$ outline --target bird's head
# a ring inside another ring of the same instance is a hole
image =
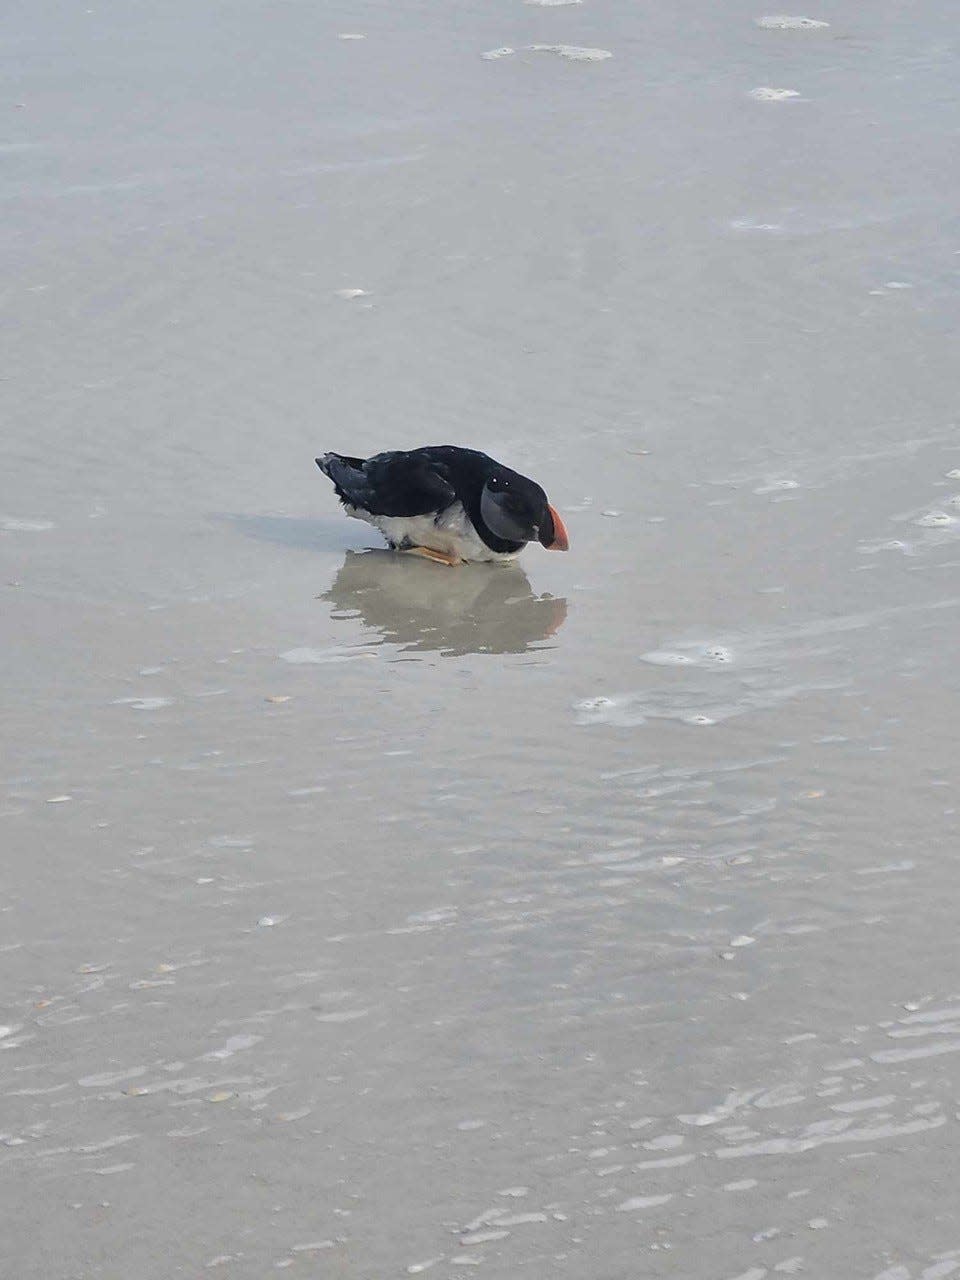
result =
[[[533,481],[506,468],[498,468],[485,480],[480,499],[480,515],[489,530],[498,538],[510,543],[525,543],[537,540],[547,549],[567,550],[569,545],[567,530],[559,514],[550,504],[542,488]]]

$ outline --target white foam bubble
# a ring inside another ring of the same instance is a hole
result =
[[[818,1126],[809,1126],[807,1136],[796,1138],[782,1137],[754,1143],[745,1143],[739,1146],[719,1149],[715,1154],[722,1159],[769,1155],[798,1154],[826,1145],[862,1142],[873,1142],[888,1138],[898,1137],[938,1128],[946,1123],[946,1116],[941,1115],[928,1119],[920,1119],[900,1124],[885,1124],[836,1132],[811,1132]]]
[[[658,1206],[666,1203],[674,1197],[671,1193],[666,1195],[644,1196],[630,1198],[617,1206],[617,1212],[628,1212],[641,1210]]]
[[[651,1150],[667,1150],[674,1149],[682,1145],[685,1139],[681,1134],[665,1134],[642,1143],[645,1148]]]
[[[750,90],[748,96],[759,101],[782,101],[799,97],[799,92],[791,89],[787,89],[762,86],[757,88]]]
[[[687,650],[654,650],[641,655],[641,660],[653,665],[670,666],[699,666],[724,665],[733,661],[733,652],[728,648],[718,644],[711,644],[704,646],[692,646]]]
[[[487,1230],[472,1233],[465,1235],[460,1238],[460,1245],[467,1247],[497,1241],[508,1237],[510,1233],[506,1230]]]
[[[320,649],[301,647],[282,652],[279,657],[287,663],[299,665],[338,663],[350,661],[365,655],[366,651],[335,647]]]
[[[960,1260],[953,1258],[936,1263],[924,1269],[920,1275],[920,1280],[938,1280],[953,1275],[960,1267]]]
[[[935,1043],[913,1049],[891,1050],[881,1050],[870,1055],[872,1061],[879,1063],[896,1063],[905,1061],[932,1057],[960,1051],[960,1040],[956,1040],[945,1043]]]
[[[516,51],[510,47],[501,47],[482,52],[480,57],[485,60],[496,60],[513,55]]]
[[[575,704],[576,710],[585,712],[598,711],[602,711],[616,706],[616,699],[601,695],[593,698],[584,699]]]
[[[15,517],[0,517],[0,530],[11,532],[39,532],[52,530],[56,527],[53,521],[41,519],[27,519]]]
[[[960,1023],[955,1021],[938,1024],[932,1024],[916,1026],[900,1027],[886,1032],[892,1038],[913,1038],[925,1036],[960,1033]]]
[[[940,527],[953,525],[958,522],[955,517],[946,512],[940,511],[932,511],[916,520],[916,524],[921,527]]]
[[[753,230],[773,232],[778,232],[784,229],[782,224],[764,223],[755,222],[749,219],[735,219],[730,222],[730,228],[737,230]]]
[[[80,1078],[77,1083],[82,1087],[103,1087],[119,1083],[125,1080],[136,1078],[145,1074],[147,1069],[144,1065],[120,1071],[98,1073]]]
[[[831,1109],[843,1113],[855,1112],[873,1109],[881,1109],[890,1106],[896,1102],[896,1095],[884,1095],[865,1099],[855,1099],[847,1102],[833,1104]]]
[[[221,1048],[209,1052],[203,1055],[203,1061],[226,1059],[241,1051],[252,1047],[263,1040],[262,1036],[250,1034],[241,1034],[229,1038]]]
[[[828,28],[830,24],[826,21],[800,16],[778,15],[770,15],[755,19],[756,25],[764,29],[787,30],[807,30]]]
[[[872,555],[882,551],[897,551],[910,554],[912,546],[907,542],[897,539],[881,540],[866,541],[859,544],[857,549],[860,554]]]
[[[930,1023],[937,1023],[954,1018],[960,1018],[960,1006],[953,1006],[943,1007],[917,1012],[917,1005],[905,1005],[904,1008],[911,1010],[910,1014],[899,1020],[905,1024]]]
[[[498,1206],[494,1206],[485,1210],[463,1226],[463,1232],[471,1232],[477,1230],[486,1224],[494,1222],[505,1214],[505,1210]]]
[[[133,710],[146,711],[153,711],[172,704],[172,699],[164,697],[156,696],[154,697],[131,697],[115,699],[112,705],[129,705]]]
[[[777,672],[759,674],[733,691],[724,680],[722,690],[709,687],[707,682],[678,684],[649,687],[639,691],[583,700],[573,705],[580,725],[601,724],[625,729],[643,725],[649,720],[666,719],[693,726],[708,726],[759,710],[773,708],[809,691],[842,688],[838,683],[783,685]]]
[[[692,1154],[685,1154],[667,1157],[638,1162],[632,1166],[634,1171],[639,1172],[655,1169],[663,1169],[680,1167],[693,1161],[696,1157]]]
[[[704,652],[704,657],[708,662],[722,664],[729,663],[732,659],[732,654],[730,650],[722,646],[710,646]]]
[[[580,61],[599,61],[612,57],[611,51],[602,49],[573,46],[558,44],[554,45],[548,44],[535,44],[527,47],[532,51],[549,52],[569,60]]]
[[[368,291],[361,288],[342,288],[335,291],[335,295],[340,298],[346,300],[350,300],[358,297],[369,296]]]
[[[695,665],[695,659],[691,655],[667,651],[652,651],[641,655],[641,660],[655,665],[678,666]]]

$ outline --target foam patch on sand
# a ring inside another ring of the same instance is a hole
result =
[[[580,61],[598,61],[612,57],[611,51],[602,49],[581,47],[558,44],[535,44],[527,47],[533,51],[553,53],[569,60]]]
[[[52,521],[41,519],[28,519],[5,516],[0,518],[0,530],[8,532],[38,532],[49,531],[56,527]]]
[[[755,19],[755,24],[764,29],[789,30],[806,30],[827,28],[830,24],[825,21],[801,16],[771,15]]]
[[[749,91],[749,96],[754,99],[760,101],[780,101],[800,97],[799,92],[791,89],[776,88],[770,87],[759,87]]]

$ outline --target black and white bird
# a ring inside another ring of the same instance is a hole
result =
[[[412,552],[450,566],[467,561],[511,561],[532,541],[539,541],[546,549],[567,550],[569,543],[565,525],[539,485],[478,451],[454,446],[431,446],[412,450],[383,452],[365,460],[329,452],[315,461],[332,482],[346,513],[378,527],[393,549]]]

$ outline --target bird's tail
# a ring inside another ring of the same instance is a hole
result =
[[[316,464],[333,483],[337,494],[341,501],[360,506],[369,495],[369,483],[363,471],[364,460],[331,452],[315,458]]]
[[[364,463],[363,459],[351,457],[332,452],[328,452],[315,459],[316,464],[324,474],[333,479],[332,469],[337,466],[341,467],[345,466],[358,471],[362,469]]]

